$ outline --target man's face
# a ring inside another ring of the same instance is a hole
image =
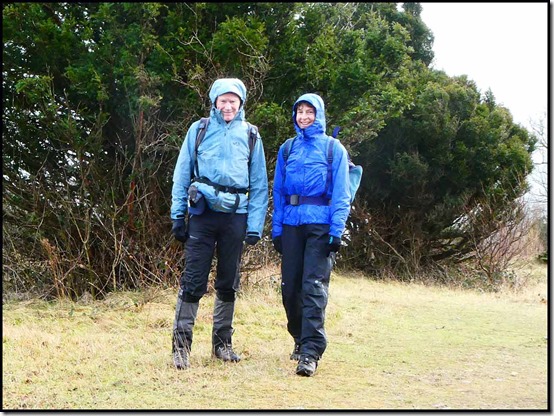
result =
[[[301,129],[305,129],[314,123],[316,114],[315,108],[310,105],[306,103],[301,103],[297,106],[296,113],[296,121],[298,125]]]
[[[224,121],[227,122],[233,120],[239,110],[241,101],[237,95],[233,93],[226,93],[217,97],[216,104],[216,108],[221,111]]]

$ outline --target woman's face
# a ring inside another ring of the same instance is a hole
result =
[[[302,129],[306,128],[313,124],[315,120],[316,112],[314,107],[306,103],[301,103],[297,106],[296,113],[296,121],[298,126]]]

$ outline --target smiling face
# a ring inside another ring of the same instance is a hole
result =
[[[216,104],[216,108],[221,111],[222,116],[225,122],[233,120],[239,110],[241,102],[240,98],[236,94],[232,93],[226,93],[217,97]]]
[[[298,126],[302,129],[304,129],[310,126],[314,123],[316,115],[316,111],[314,107],[307,103],[303,102],[297,106],[296,111],[296,121]]]

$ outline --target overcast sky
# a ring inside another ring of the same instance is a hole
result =
[[[432,66],[436,69],[445,71],[449,76],[466,75],[475,82],[482,94],[490,88],[497,102],[510,110],[515,122],[532,131],[532,125],[542,120],[545,124],[549,122],[547,118],[548,76],[548,16],[551,6],[546,1],[532,3],[422,3],[422,20],[434,34],[433,49],[435,56]],[[548,156],[544,149],[538,148],[533,155],[533,159],[537,164],[529,180],[531,189],[525,198],[540,208],[545,210],[544,199],[548,175],[547,166],[539,163],[547,161]]]
[[[423,10],[421,16],[424,22],[434,34],[433,50],[435,54],[434,69],[444,70],[449,76],[465,75],[476,82],[478,88],[483,93],[490,88],[495,96],[497,104],[501,104],[510,110],[516,122],[528,127],[530,119],[536,120],[546,113],[548,80],[547,67],[548,45],[548,24],[549,2],[524,3],[421,3]]]

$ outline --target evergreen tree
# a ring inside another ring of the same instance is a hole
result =
[[[99,295],[116,288],[175,283],[181,252],[170,236],[169,210],[173,167],[188,125],[209,111],[208,90],[217,77],[237,77],[244,80],[249,92],[246,107],[249,121],[259,126],[266,150],[270,180],[279,145],[294,134],[290,110],[298,95],[313,91],[325,98],[329,130],[336,124],[342,126],[341,139],[365,172],[350,226],[351,245],[343,252],[350,265],[367,270],[368,261],[377,267],[402,262],[410,267],[451,257],[460,259],[470,249],[469,234],[486,238],[488,230],[476,230],[465,218],[474,218],[481,204],[493,202],[499,216],[525,190],[535,138],[513,121],[508,110],[496,104],[491,91],[482,98],[475,84],[465,77],[452,78],[431,69],[433,35],[421,19],[421,4],[407,2],[400,11],[394,3],[9,3],[3,6],[3,155],[4,283],[9,287],[24,288],[45,285],[61,296],[77,296],[87,290]]]

